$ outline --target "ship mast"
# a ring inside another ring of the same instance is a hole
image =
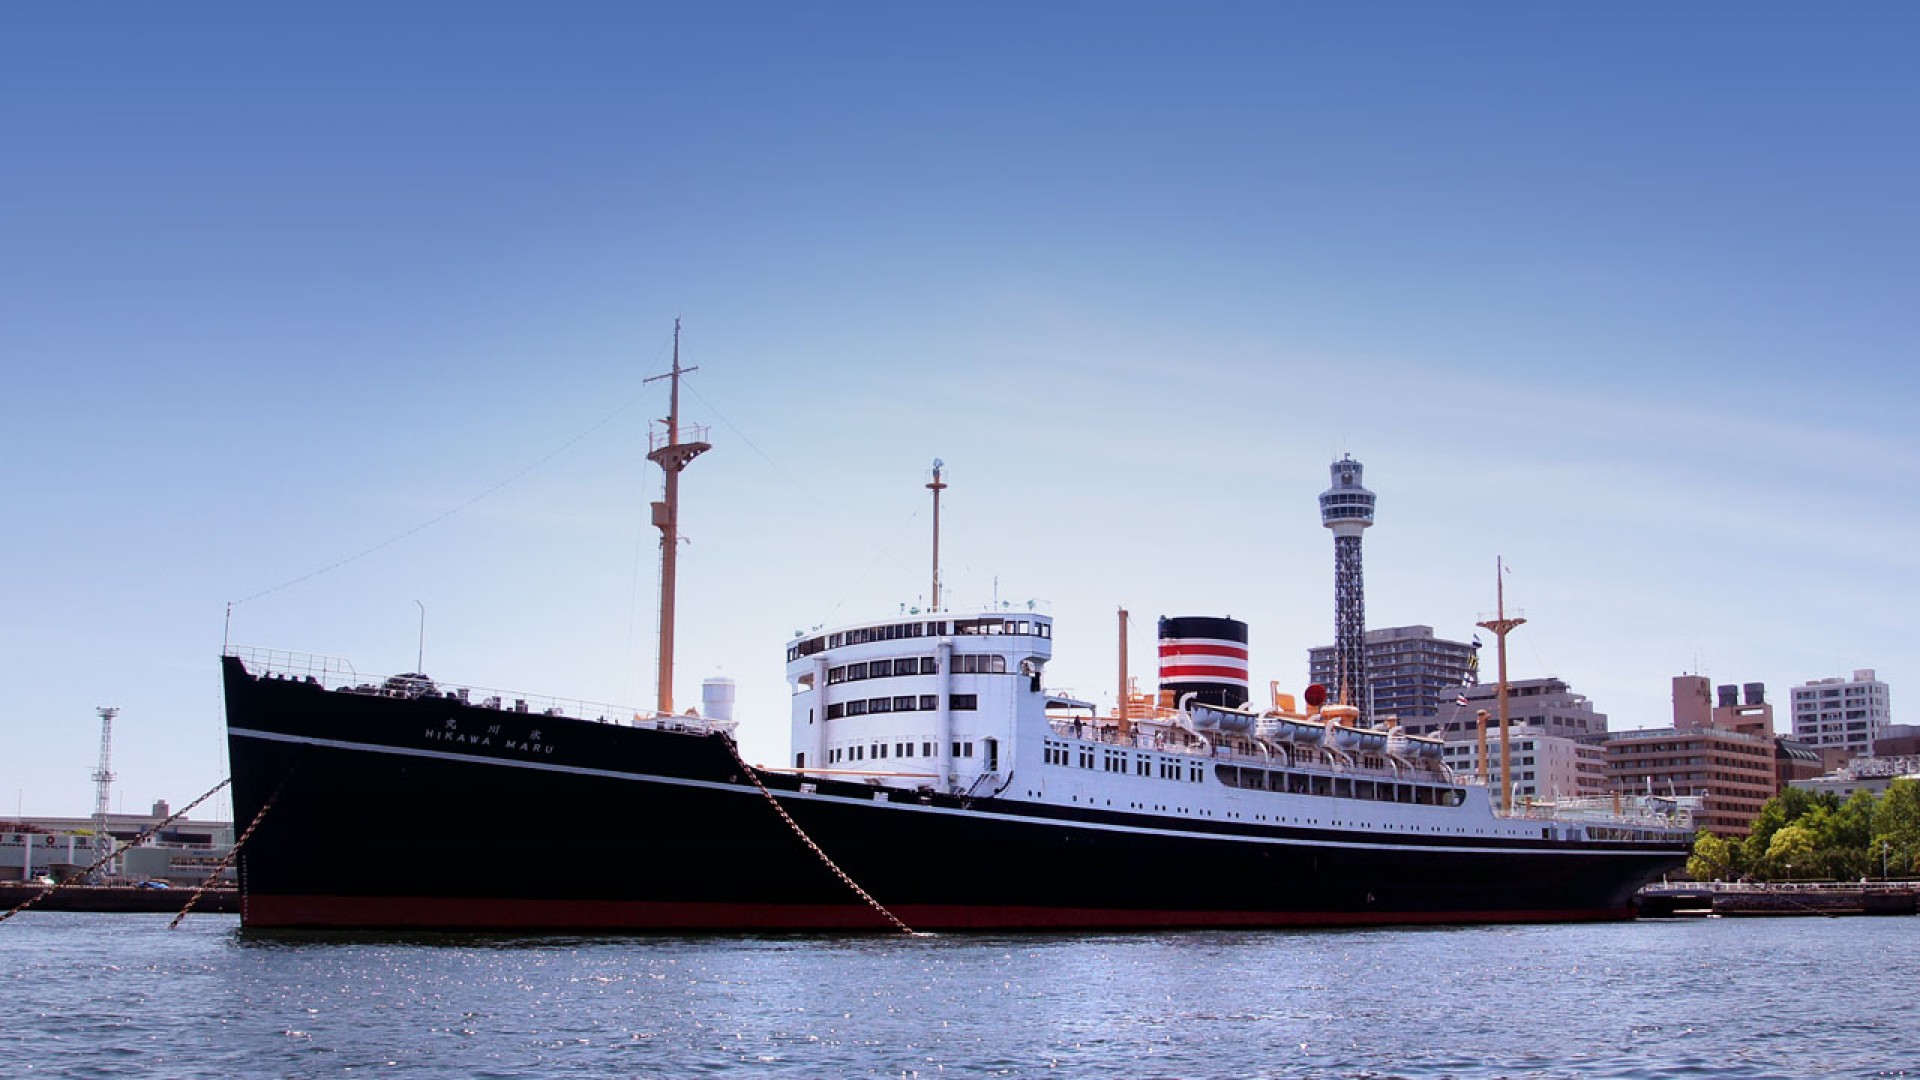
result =
[[[1477,625],[1493,632],[1497,640],[1498,672],[1497,694],[1501,759],[1501,805],[1503,813],[1512,811],[1511,751],[1508,700],[1508,682],[1506,637],[1510,631],[1525,623],[1526,619],[1520,616],[1508,617],[1504,609],[1504,561],[1497,557],[1496,561],[1497,609],[1495,618],[1481,621]],[[1482,745],[1482,760],[1485,763],[1484,739]]]
[[[672,678],[673,674],[678,504],[678,475],[699,454],[709,449],[704,428],[690,427],[690,439],[682,442],[679,415],[680,376],[699,368],[681,368],[679,349],[680,321],[675,318],[673,364],[669,374],[651,377],[646,382],[670,378],[670,407],[663,431],[651,432],[648,458],[660,466],[664,475],[664,499],[651,504],[653,524],[661,531],[661,580],[657,712],[664,715],[673,713]]]
[[[939,554],[940,532],[940,494],[947,486],[942,479],[943,461],[937,458],[933,461],[933,479],[926,486],[933,494],[931,611],[936,612],[941,611],[940,559]]]

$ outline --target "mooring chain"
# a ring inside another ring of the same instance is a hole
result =
[[[27,899],[4,913],[0,913],[0,923],[31,907],[55,892],[91,876],[97,870],[122,854],[127,850],[143,842],[155,833],[184,817],[195,808],[226,787],[232,781],[230,777],[221,781],[211,789],[179,811],[143,831],[131,840],[123,842],[116,848],[98,859],[83,871],[62,881],[45,887],[43,891]]]
[[[231,865],[241,849],[254,832],[278,798],[293,773],[290,768],[244,831],[235,841],[221,861],[194,890],[183,907],[169,923],[169,929],[176,929],[198,902],[206,890],[211,887]]]
[[[725,741],[736,762],[799,839],[820,858],[824,865],[876,912],[905,934],[913,936],[916,932],[877,900],[836,864],[791,816],[760,778],[756,770],[745,761],[734,741],[723,735],[721,739]]]

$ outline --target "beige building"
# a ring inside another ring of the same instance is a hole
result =
[[[1606,791],[1606,754],[1600,745],[1580,742],[1570,738],[1543,734],[1531,729],[1510,730],[1514,799],[1547,800],[1605,795]],[[1477,734],[1473,737],[1450,736],[1444,751],[1446,763],[1460,776],[1480,776]],[[1501,780],[1501,752],[1497,728],[1488,732],[1488,784],[1497,790]]]
[[[1607,716],[1597,711],[1586,697],[1573,691],[1564,680],[1553,678],[1509,680],[1508,703],[1509,724],[1512,729],[1527,728],[1541,734],[1579,740],[1598,741],[1607,731]],[[1498,684],[1459,687],[1455,699],[1443,705],[1438,716],[1419,720],[1402,718],[1410,734],[1437,734],[1449,740],[1471,735],[1477,728],[1477,712],[1484,708],[1492,718],[1491,726],[1498,730]]]

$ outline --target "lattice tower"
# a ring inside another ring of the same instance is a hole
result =
[[[111,739],[112,723],[119,710],[115,707],[98,707],[97,712],[101,720],[101,739],[98,765],[92,777],[96,787],[96,798],[93,819],[93,853],[96,861],[103,860],[112,849],[112,840],[108,826],[112,782],[115,778],[111,768]]]
[[[1358,707],[1362,723],[1369,719],[1371,698],[1366,669],[1365,639],[1366,635],[1362,554],[1362,534],[1373,522],[1376,496],[1361,484],[1363,466],[1348,455],[1330,465],[1332,487],[1319,496],[1323,525],[1335,533],[1335,620],[1334,665],[1337,685],[1331,688],[1334,695]]]

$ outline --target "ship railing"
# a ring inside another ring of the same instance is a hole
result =
[[[1566,798],[1544,802],[1518,801],[1506,817],[1579,824],[1692,830],[1693,808],[1678,799],[1647,799],[1637,796],[1627,797],[1617,803],[1611,796]]]
[[[1641,893],[1657,895],[1665,893],[1697,894],[1702,892],[1734,894],[1787,893],[1905,893],[1920,892],[1920,881],[1891,879],[1873,879],[1850,881],[1729,881],[1717,879],[1705,882],[1662,882],[1644,887]]]
[[[1243,753],[1222,742],[1178,742],[1165,739],[1162,733],[1136,730],[1123,737],[1111,722],[1095,722],[1082,718],[1077,725],[1073,718],[1053,716],[1047,719],[1052,733],[1058,737],[1108,746],[1203,758],[1222,763],[1270,768],[1284,756],[1286,767],[1304,771],[1374,779],[1408,779],[1407,766],[1372,767],[1356,761],[1342,761],[1337,764],[1314,757],[1301,757],[1276,751],[1272,755]],[[1422,765],[1413,767],[1414,775],[1434,779],[1444,779],[1444,771]]]
[[[697,733],[735,730],[736,722],[711,720],[693,715],[660,714],[656,711],[574,698],[565,698],[424,679],[417,676],[361,676],[346,659],[252,647],[232,647],[226,653],[241,660],[249,673],[261,678],[275,678],[315,684],[334,692],[405,698],[432,696],[458,701],[466,705],[524,715],[570,718],[625,726]]]
[[[709,429],[704,425],[683,423],[678,426],[678,443],[682,445],[693,443],[704,443],[708,441]],[[649,451],[657,451],[671,444],[672,433],[664,428],[652,428],[649,432]]]
[[[350,662],[342,658],[283,650],[252,647],[230,647],[225,654],[240,659],[250,673],[259,676],[270,674],[285,679],[316,682],[331,690],[353,685],[362,681]]]

